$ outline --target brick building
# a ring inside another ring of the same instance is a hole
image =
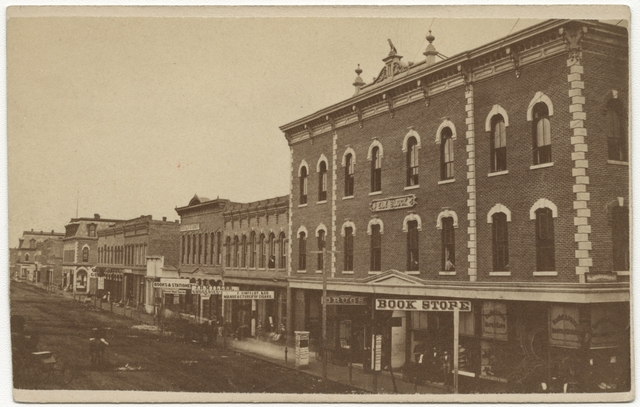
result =
[[[159,281],[162,275],[158,270],[170,266],[177,267],[179,260],[179,223],[167,221],[166,217],[161,220],[154,220],[151,215],[147,215],[113,224],[108,227],[98,231],[97,256],[97,276],[104,278],[104,290],[109,293],[109,301],[126,304],[133,307],[144,307],[144,312],[154,313],[156,302],[156,293],[153,287],[153,281]],[[148,263],[149,258],[155,259],[151,268]]]
[[[115,223],[121,221],[114,219],[102,219],[99,214],[94,214],[93,218],[89,217],[71,218],[70,223],[65,226],[66,231],[63,239],[64,243],[63,252],[63,286],[65,290],[70,291],[74,293],[85,294],[89,293],[89,278],[95,270],[98,260],[98,237],[97,233]]]
[[[63,286],[63,271],[62,267],[63,259],[63,242],[61,237],[54,238],[49,238],[38,244],[35,256],[36,265],[40,276],[40,284],[53,290]]]
[[[441,60],[430,32],[423,62],[405,64],[393,45],[373,83],[364,84],[358,67],[353,97],[280,127],[291,146],[291,225],[289,281],[291,300],[289,330],[310,330],[312,347],[321,337],[321,292],[323,271],[327,273],[329,294],[364,297],[366,306],[328,306],[328,358],[336,363],[348,360],[370,367],[372,333],[382,334],[382,365],[401,369],[415,361],[417,352],[429,348],[440,354],[453,352],[453,318],[450,312],[407,311],[389,301],[372,314],[374,300],[470,300],[471,312],[461,312],[459,329],[464,377],[487,383],[504,382],[535,371],[518,366],[550,366],[563,360],[584,358],[584,348],[603,374],[628,375],[629,278],[628,53],[627,29],[593,21],[550,20],[466,52]],[[310,252],[327,248],[326,258]]]
[[[229,329],[233,332],[242,331],[243,335],[258,336],[278,331],[286,324],[287,281],[286,276],[288,245],[288,197],[279,197],[248,203],[237,203],[218,198],[213,200],[195,195],[186,207],[175,208],[181,218],[181,249],[179,274],[180,278],[189,278],[192,284],[199,286],[220,286],[223,279],[226,287],[231,286],[243,291],[274,291],[274,299],[226,301],[224,312]],[[165,298],[165,304],[175,311],[183,312],[207,319],[218,319],[223,311],[219,295],[194,294],[194,290],[188,290],[178,298]]]
[[[15,263],[14,270],[15,274],[11,276],[17,279],[34,283],[40,282],[42,277],[39,272],[36,262],[36,257],[38,245],[49,239],[62,239],[65,234],[53,232],[35,231],[24,231],[22,236],[19,240],[19,244],[15,251]]]

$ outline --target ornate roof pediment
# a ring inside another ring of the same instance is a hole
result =
[[[424,281],[418,278],[396,270],[389,270],[381,274],[370,277],[364,280],[364,282],[373,284],[374,285],[397,286],[424,286]]]

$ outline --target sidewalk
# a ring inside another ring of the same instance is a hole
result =
[[[377,393],[374,389],[374,378],[372,374],[366,374],[361,367],[352,367],[351,382],[349,380],[349,368],[335,365],[327,364],[327,376],[329,380],[346,384],[372,393],[385,394],[395,394],[393,380],[389,372],[379,372],[377,380]],[[285,365],[285,346],[268,342],[259,341],[254,339],[246,339],[239,341],[228,338],[226,344],[228,349],[280,365]],[[402,379],[402,374],[394,372],[395,380],[398,394],[445,394],[449,393],[446,389],[434,386],[415,385]],[[322,377],[322,360],[317,360],[314,353],[310,353],[309,367],[298,371],[318,377]],[[295,349],[288,347],[288,360],[286,366],[295,370]]]

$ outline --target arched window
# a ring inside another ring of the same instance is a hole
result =
[[[455,242],[454,221],[453,217],[443,217],[441,220],[442,227],[441,231],[442,245],[441,266],[443,271],[455,271]]]
[[[265,268],[266,266],[267,247],[266,246],[266,238],[264,234],[260,234],[259,240],[260,244],[260,253],[259,268]]]
[[[373,146],[371,153],[371,192],[376,192],[381,191],[381,159],[380,148],[377,146]]]
[[[203,238],[202,234],[198,234],[198,245],[197,262],[198,264],[202,264],[203,262]]]
[[[551,147],[550,119],[549,110],[547,104],[543,102],[540,102],[534,105],[532,113],[533,117],[533,163],[534,165],[552,162]]]
[[[327,201],[327,165],[325,161],[321,161],[319,165],[318,180],[318,201]]]
[[[343,271],[353,271],[354,269],[353,255],[354,251],[353,228],[349,226],[344,228],[344,266]]]
[[[304,231],[300,231],[298,237],[299,251],[298,256],[299,254],[299,261],[298,270],[303,271],[301,270],[306,270],[306,234]]]
[[[203,259],[203,263],[206,264],[207,264],[210,253],[208,252],[209,248],[209,245],[208,240],[209,236],[208,233],[204,235],[204,244]]]
[[[627,138],[622,125],[620,103],[615,99],[610,99],[606,107],[605,119],[606,123],[605,125],[608,144],[608,159],[616,161],[628,161],[628,157]]]
[[[452,137],[453,133],[449,127],[444,127],[441,132],[440,157],[441,180],[446,180],[454,178],[454,158],[453,141]]]
[[[299,179],[300,185],[300,204],[306,204],[307,202],[308,186],[307,168],[308,167],[304,166],[300,169],[300,175]]]
[[[320,271],[324,271],[324,253],[322,252],[326,246],[326,235],[324,230],[317,230],[317,249],[319,253],[317,253],[317,265],[316,270]]]
[[[26,253],[24,257],[26,263],[27,262],[28,262],[30,257],[29,254],[30,253]]]
[[[234,267],[239,267],[240,265],[240,250],[239,239],[237,235],[234,238]]]
[[[193,236],[189,235],[187,237],[187,264],[191,264],[192,263],[191,259],[192,259],[191,255],[192,245],[192,237]],[[130,260],[131,264],[133,264],[132,257]],[[133,247],[131,247],[131,249],[132,251]]]
[[[226,252],[225,265],[227,267],[231,267],[231,240],[229,236],[227,236],[225,240],[225,254]]]
[[[492,232],[493,254],[493,271],[509,271],[508,233],[507,216],[505,213],[500,212],[492,214]]]
[[[252,231],[250,235],[250,263],[249,267],[251,268],[255,268],[256,266],[256,252],[257,248],[256,235],[254,231]]]
[[[242,256],[241,254],[242,262],[241,267],[245,268],[247,267],[248,249],[247,239],[246,235],[243,235],[242,238]]]
[[[286,236],[284,232],[281,232],[279,236],[280,248],[280,253],[279,268],[284,269],[287,267],[287,261],[286,263],[287,253],[287,243]]]
[[[417,220],[410,220],[406,222],[407,226],[407,271],[419,271],[419,238],[418,229],[419,225]]]
[[[419,184],[418,172],[419,157],[418,152],[418,143],[416,138],[412,136],[407,141],[406,164],[406,186],[411,186]]]
[[[222,236],[221,231],[217,233],[216,243],[217,247],[216,248],[216,263],[217,265],[221,265],[222,261],[222,244],[221,239],[222,241]]]
[[[210,257],[209,261],[211,265],[215,264],[215,235],[216,234],[212,233],[210,235]]]
[[[491,120],[491,136],[490,140],[491,158],[491,172],[505,171],[507,167],[506,132],[505,121],[502,115],[498,114],[493,116]]]
[[[353,156],[350,152],[345,157],[345,187],[344,196],[354,196],[354,166],[355,168]]]
[[[536,229],[536,271],[555,271],[555,254],[554,231],[554,223],[551,208],[540,208],[535,211]]]
[[[612,231],[613,253],[613,271],[630,271],[630,263],[629,232],[629,214],[628,207],[624,206],[617,206],[612,209]]]
[[[371,224],[370,247],[370,271],[381,271],[381,226],[378,224]]]
[[[269,236],[269,251],[268,268],[273,270],[276,266],[276,242],[274,233],[270,233]]]
[[[88,262],[89,260],[89,249],[88,247],[84,247],[82,250],[82,261],[84,262]]]

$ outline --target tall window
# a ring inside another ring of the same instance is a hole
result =
[[[344,271],[354,271],[353,258],[353,252],[354,248],[353,241],[353,227],[345,227],[344,232],[345,232],[344,241]]]
[[[606,131],[608,143],[608,156],[609,160],[622,161],[628,161],[627,137],[623,131],[621,116],[621,111],[619,103],[614,98],[608,102],[606,110]]]
[[[454,179],[454,155],[452,133],[451,129],[449,127],[445,127],[441,132],[441,143],[440,147],[441,149],[440,153],[441,161],[441,179],[443,180]]]
[[[231,240],[229,236],[227,236],[225,240],[225,255],[226,253],[225,260],[225,266],[227,267],[231,267]]]
[[[408,231],[407,236],[407,271],[419,271],[419,243],[418,226],[418,222],[414,220],[407,222]]]
[[[221,231],[217,233],[216,243],[217,247],[216,248],[216,252],[217,258],[216,263],[217,265],[221,265],[222,261],[222,245],[221,241],[222,237]]]
[[[535,211],[536,217],[536,267],[537,271],[555,271],[555,254],[554,231],[554,227],[552,213],[551,209],[547,208],[541,208]]]
[[[89,260],[89,249],[88,247],[84,247],[82,250],[82,261],[84,262],[88,262]]]
[[[250,262],[249,267],[251,268],[255,268],[256,266],[256,251],[257,249],[256,236],[255,232],[252,231],[250,235]]]
[[[318,233],[317,240],[318,252],[322,252],[325,247],[326,247],[326,238],[325,231],[323,230],[319,230]],[[324,253],[319,253],[317,255],[317,265],[316,270],[324,270]]]
[[[186,263],[185,258],[186,260],[186,236],[182,235],[181,237],[182,243],[182,263],[184,264]],[[125,257],[127,257],[126,255]]]
[[[533,163],[534,165],[552,162],[551,149],[550,118],[547,103],[539,102],[533,108]]]
[[[506,134],[505,122],[502,115],[496,115],[492,117],[492,123],[491,127],[492,131],[491,138],[491,172],[505,171],[507,168]]]
[[[96,225],[92,224],[91,223],[88,227],[88,233],[90,237],[95,237],[96,235]]]
[[[408,186],[419,185],[418,172],[418,148],[417,141],[415,137],[410,137],[407,142],[406,165],[406,185]]]
[[[306,166],[303,166],[300,171],[300,204],[306,204],[307,202],[308,184],[307,170]]]
[[[206,264],[207,264],[208,258],[210,255],[210,253],[208,253],[209,246],[208,241],[209,236],[208,233],[204,235],[204,242],[203,259],[203,263]]]
[[[442,270],[447,271],[455,271],[455,239],[453,221],[453,217],[446,217],[442,219],[442,259],[441,257]]]
[[[380,150],[378,146],[373,147],[371,155],[371,192],[376,192],[381,191],[381,163]]]
[[[24,258],[26,263],[27,262],[28,262],[30,257],[29,254],[30,253],[26,253]]]
[[[202,264],[203,262],[203,246],[202,242],[203,238],[202,239],[202,234],[199,234],[198,237],[198,247],[197,262],[198,264]]]
[[[500,212],[492,215],[493,266],[493,271],[509,271],[508,235],[507,218],[506,214]]]
[[[239,240],[238,236],[234,236],[234,266],[239,268],[240,264],[240,249]]]
[[[247,239],[246,235],[243,235],[242,238],[242,244],[241,242],[242,248],[242,252],[241,256],[242,262],[241,267],[245,268],[247,266],[248,248]]]
[[[287,245],[286,236],[283,231],[282,233],[281,231],[279,238],[280,246],[280,255],[279,268],[283,269],[287,267],[286,259],[287,257]]]
[[[354,165],[353,158],[352,154],[347,154],[345,160],[345,189],[344,196],[354,196]]]
[[[215,253],[215,248],[214,237],[215,237],[214,233],[211,233],[210,238],[210,260],[209,258],[210,264],[212,264],[213,265],[215,261],[215,256],[214,251]]]
[[[276,266],[276,250],[275,235],[272,233],[270,233],[269,238],[269,249],[268,268],[273,270]]]
[[[629,216],[628,207],[619,206],[612,209],[612,231],[613,253],[613,271],[630,271],[629,240]]]
[[[318,176],[318,201],[327,201],[327,166],[325,161],[321,161]]]
[[[191,260],[192,241],[192,237],[193,236],[189,235],[187,237],[187,264],[191,264],[192,263]],[[131,264],[133,264],[133,256],[131,256],[130,261]],[[132,253],[132,251],[133,247],[131,245],[130,249]]]
[[[266,266],[266,258],[267,252],[266,243],[266,239],[264,234],[260,234],[260,255],[259,268],[265,268]]]
[[[300,231],[298,238],[299,250],[299,261],[298,270],[306,270],[306,235],[304,231]]]
[[[381,240],[380,225],[375,224],[371,226],[370,247],[370,271],[381,271]]]

